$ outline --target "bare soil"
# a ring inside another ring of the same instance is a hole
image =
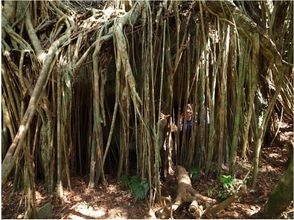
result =
[[[147,203],[147,200],[136,201],[132,196],[129,190],[125,189],[119,181],[107,176],[108,185],[105,187],[100,187],[91,190],[87,188],[87,178],[77,177],[72,177],[72,190],[64,189],[64,197],[63,201],[56,200],[52,195],[48,195],[44,189],[41,182],[37,184],[36,198],[38,207],[40,207],[52,198],[53,210],[53,218],[79,219],[122,218],[151,218]],[[239,200],[233,203],[227,208],[216,214],[213,218],[256,218],[256,213],[258,213],[264,205],[271,191],[287,167],[287,149],[283,146],[262,147],[260,170],[257,187],[253,190],[248,183],[248,193]],[[24,217],[24,210],[25,200],[22,192],[13,192],[12,182],[10,182],[2,186],[2,217],[7,219]],[[203,195],[216,198],[220,183],[215,177],[210,176],[204,179],[201,173],[201,178],[193,184],[193,187]],[[166,181],[162,183],[162,194],[166,196],[170,195],[172,199],[175,199],[177,189],[175,176],[169,176]],[[243,179],[251,165],[247,161],[238,162],[238,169],[237,178]],[[186,208],[184,207],[174,213],[174,218],[192,218]],[[280,218],[293,218],[293,202],[287,211]],[[155,204],[154,211],[160,207],[160,204]]]

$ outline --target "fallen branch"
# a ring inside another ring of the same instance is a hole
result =
[[[192,186],[188,173],[185,168],[181,166],[177,166],[177,173],[178,185],[177,196],[174,204],[165,205],[165,206],[156,212],[156,216],[160,218],[168,218],[172,217],[172,213],[178,209],[182,205],[186,203],[190,203],[188,210],[195,218],[201,218],[202,216],[209,217],[213,217],[213,215],[226,208],[232,203],[238,199],[242,196],[247,192],[246,185],[240,186],[240,190],[235,194],[218,204],[215,204],[217,200],[202,195],[196,192],[196,191]],[[198,203],[205,204],[206,209],[203,212],[203,206]]]
[[[206,206],[210,205],[216,202],[216,200],[210,198],[202,195],[196,192],[196,191],[192,186],[188,173],[185,168],[181,166],[177,166],[177,173],[178,185],[177,196],[173,205],[167,206],[164,207],[156,212],[156,215],[161,218],[167,218],[171,217],[173,212],[177,210],[182,204],[186,203],[190,203],[188,211],[196,218],[200,218],[202,216],[203,212],[203,207],[197,203],[200,202],[207,205]]]
[[[196,191],[192,186],[191,181],[189,177],[188,173],[185,168],[181,166],[177,166],[177,170],[178,188],[176,202],[174,203],[179,203],[179,204],[187,202],[191,202],[195,200],[200,201],[203,203],[207,204],[211,204],[216,202],[216,200],[210,198],[202,195],[196,192]]]

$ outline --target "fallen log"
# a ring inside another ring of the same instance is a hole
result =
[[[197,192],[192,186],[190,178],[188,173],[185,168],[181,166],[177,166],[177,173],[178,187],[177,196],[175,202],[175,203],[180,204],[187,202],[193,202],[194,200],[199,201],[207,205],[207,206],[212,204],[216,202],[216,200],[210,198],[202,195],[198,193]]]
[[[178,185],[177,196],[175,200],[174,204],[170,203],[162,208],[155,213],[158,218],[171,218],[174,211],[176,211],[182,204],[190,203],[188,210],[194,218],[200,218],[203,216],[207,217],[211,217],[220,211],[228,207],[232,203],[238,199],[246,193],[246,185],[241,185],[239,191],[225,200],[220,203],[216,204],[216,200],[202,195],[196,192],[196,190],[192,187],[191,180],[189,177],[188,173],[185,168],[181,166],[177,166],[177,179]],[[203,212],[203,206],[198,204],[200,203],[206,208]]]
[[[173,205],[166,206],[156,212],[157,217],[162,218],[169,218],[171,217],[173,212],[177,210],[182,204],[186,203],[190,203],[188,211],[196,218],[200,218],[202,216],[203,212],[203,207],[197,203],[199,202],[198,201],[207,206],[212,204],[216,202],[216,200],[210,198],[202,195],[196,192],[196,191],[192,186],[188,173],[185,168],[181,166],[177,166],[177,179],[178,185],[177,196]]]

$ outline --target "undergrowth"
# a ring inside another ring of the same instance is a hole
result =
[[[242,180],[238,179],[235,178],[230,175],[221,175],[219,180],[220,182],[220,186],[216,186],[209,189],[208,192],[208,196],[217,197],[222,200],[224,200],[233,195],[237,193],[241,185],[245,184]]]
[[[149,185],[146,179],[141,181],[137,176],[131,176],[123,175],[121,178],[122,185],[130,190],[133,196],[136,200],[141,200],[145,198],[149,190]]]

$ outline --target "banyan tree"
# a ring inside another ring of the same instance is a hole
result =
[[[276,133],[275,121],[281,117],[291,122],[293,114],[293,25],[293,2],[289,1],[137,1],[127,0],[105,1],[13,1],[4,0],[2,4],[2,64],[1,68],[2,140],[2,185],[12,178],[15,187],[26,191],[26,217],[35,217],[35,182],[42,179],[48,192],[55,192],[62,197],[64,187],[71,188],[71,177],[76,175],[87,176],[88,187],[93,188],[101,184],[108,184],[104,174],[111,174],[118,179],[123,175],[131,174],[147,180],[149,185],[149,206],[161,196],[161,172],[167,159],[170,167],[181,165],[187,168],[197,166],[207,175],[211,173],[221,174],[223,165],[228,166],[230,173],[234,176],[237,160],[252,158],[253,185],[257,184],[260,150],[266,137]],[[193,113],[192,118],[193,123],[189,140],[180,140],[179,133],[181,115],[189,105]],[[168,153],[163,155],[162,148],[168,148]]]

